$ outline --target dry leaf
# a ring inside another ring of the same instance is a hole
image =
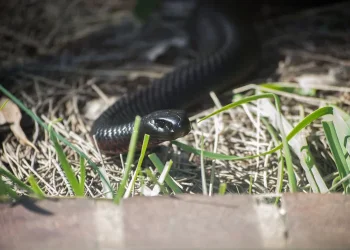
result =
[[[0,115],[0,125],[6,124],[6,123],[10,124],[10,128],[13,133],[22,145],[28,145],[35,149],[37,152],[38,150],[28,139],[25,134],[20,125],[20,122],[22,118],[22,115],[20,110],[16,104],[6,98],[2,97],[1,99],[0,97],[0,108],[1,106]]]
[[[108,102],[106,105],[106,101],[102,99],[94,99],[90,101],[87,102],[85,106],[85,117],[91,120],[96,120],[103,112],[104,111],[117,100],[117,97],[113,96],[113,97],[108,98]]]

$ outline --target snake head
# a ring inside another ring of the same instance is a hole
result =
[[[190,132],[191,128],[190,122],[185,111],[181,110],[160,110],[151,113],[143,117],[142,117],[141,121],[142,125],[139,131],[144,134],[149,134],[151,140],[154,139],[163,141],[167,141],[174,140],[178,138],[186,135]]]

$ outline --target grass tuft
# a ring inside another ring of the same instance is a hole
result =
[[[22,110],[26,113],[43,128],[48,131],[48,126],[36,115],[29,109],[17,98],[8,91],[1,85],[0,86],[0,91],[8,97]],[[106,183],[108,183],[105,179],[103,175],[100,171],[96,164],[84,153],[59,134],[57,134],[53,129],[51,133],[56,138],[79,154],[81,158],[82,156],[89,164],[98,174],[102,181]],[[108,184],[107,184],[110,191],[110,192],[114,192],[113,191],[112,187]]]
[[[350,136],[350,118],[345,112],[334,106],[327,106],[319,108],[305,117],[293,127],[287,127],[288,134],[285,131],[286,119],[282,116],[280,98],[274,93],[264,93],[240,99],[215,111],[198,121],[201,122],[220,113],[248,103],[262,99],[273,99],[275,103],[274,107],[275,113],[269,118],[275,121],[273,125],[265,118],[259,116],[277,146],[265,152],[241,157],[210,152],[204,150],[203,134],[201,138],[201,148],[197,149],[177,141],[171,142],[186,151],[200,156],[203,194],[207,194],[204,166],[204,157],[216,160],[246,160],[269,155],[277,152],[279,157],[279,164],[277,180],[276,193],[281,193],[285,166],[287,170],[290,192],[297,192],[298,188],[292,162],[291,150],[297,150],[300,158],[306,166],[305,171],[313,192],[323,192],[333,190],[341,184],[347,194],[349,191],[350,175],[350,148],[347,140]],[[86,163],[90,164],[99,174],[100,173],[96,165],[83,153],[54,130],[52,125],[60,120],[51,122],[47,125],[0,85],[0,90],[44,128],[49,134],[61,166],[75,195],[80,196],[85,196]],[[306,142],[300,141],[297,148],[293,141],[300,132],[314,121],[321,118],[327,121],[322,122],[323,128],[335,162],[339,175],[333,182],[331,189],[327,189],[316,168],[314,160]],[[119,204],[122,198],[130,197],[137,178],[143,179],[141,168],[145,156],[150,136],[145,134],[140,156],[138,160],[136,170],[128,186],[127,184],[134,159],[141,117],[136,116],[133,132],[129,147],[124,175],[118,189],[113,197],[115,203]],[[168,162],[166,168],[155,154],[149,154],[149,158],[161,175],[158,181],[149,169],[145,169],[145,173],[154,184],[159,186],[160,190],[164,195],[169,193],[160,179],[164,178],[165,183],[175,194],[182,193],[181,189],[169,173],[173,161]],[[0,176],[6,177],[26,191],[41,197],[45,195],[32,175],[28,178],[31,188],[6,171],[0,168]],[[60,142],[70,147],[80,155],[80,181],[76,176],[65,154]],[[16,196],[10,186],[1,179],[0,185],[11,198]],[[224,194],[227,187],[225,183],[220,183],[218,194]],[[252,193],[253,183],[253,176],[250,174],[249,188],[248,193]],[[101,179],[105,177],[100,175]],[[277,129],[280,133],[278,136]]]
[[[44,192],[42,190],[39,186],[33,175],[30,175],[28,179],[28,181],[30,184],[34,193],[40,198],[44,198],[45,196]]]

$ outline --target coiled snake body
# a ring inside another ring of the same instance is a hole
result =
[[[191,127],[185,111],[187,107],[212,91],[221,91],[229,86],[238,87],[256,67],[259,56],[259,47],[253,27],[240,14],[238,9],[235,15],[228,15],[223,11],[201,4],[196,10],[190,21],[192,28],[191,39],[197,43],[201,56],[187,65],[180,67],[161,78],[153,81],[152,85],[121,98],[111,106],[94,122],[90,133],[94,136],[99,148],[104,152],[117,153],[123,153],[127,151],[133,128],[133,123],[136,115],[141,116],[141,126],[139,132],[138,147],[142,146],[143,134],[150,134],[149,146],[154,146],[164,141],[170,141],[185,135],[190,131]],[[212,37],[216,37],[215,48],[211,45],[209,50],[206,46],[210,43]],[[215,34],[208,34],[208,32],[215,32]]]

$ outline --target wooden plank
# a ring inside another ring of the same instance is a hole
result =
[[[283,207],[286,213],[286,227],[288,230],[288,247],[296,249],[300,248],[309,249],[307,248],[324,249],[350,249],[350,196],[346,196],[341,194],[307,195],[300,193],[294,194],[284,194],[284,200]]]
[[[121,217],[119,213],[120,208],[110,203],[109,201],[101,200],[97,202],[89,199],[77,199],[64,198],[60,199],[50,199],[39,201],[24,200],[19,203],[14,205],[8,204],[0,204],[0,250],[11,249],[11,250],[18,249],[38,250],[83,249],[90,250],[102,249],[100,243],[103,242],[103,246],[119,246],[121,238],[117,231],[113,231],[111,225],[120,224]]]
[[[273,205],[266,204],[261,196],[233,195],[207,197],[199,195],[179,195],[175,197],[136,197],[122,201],[121,205],[117,206],[108,200],[99,200],[70,198],[50,199],[38,201],[24,200],[14,205],[9,203],[0,203],[0,250],[29,249],[120,249],[139,248],[162,249],[176,248],[180,249],[207,248],[221,248],[240,249],[244,248],[265,249],[277,248],[281,249],[292,248],[348,248],[350,244],[350,239],[347,234],[350,230],[350,219],[347,215],[350,207],[350,197],[339,194],[326,195],[325,194],[284,194],[282,198],[283,206],[279,208]]]
[[[211,248],[236,248],[253,248],[257,249],[267,247],[282,247],[284,243],[283,234],[279,232],[284,229],[277,208],[273,206],[268,206],[264,208],[265,216],[260,216],[261,214],[257,211],[259,208],[253,196],[245,196],[241,195],[229,196],[220,196],[210,197],[190,195],[183,195],[172,198],[164,197],[153,198],[141,197],[133,200],[129,199],[124,202],[124,213],[125,239],[127,246],[138,248],[145,246],[153,249],[182,248],[200,249]],[[261,224],[268,224],[273,228],[280,228],[273,238],[268,236],[262,229]]]

